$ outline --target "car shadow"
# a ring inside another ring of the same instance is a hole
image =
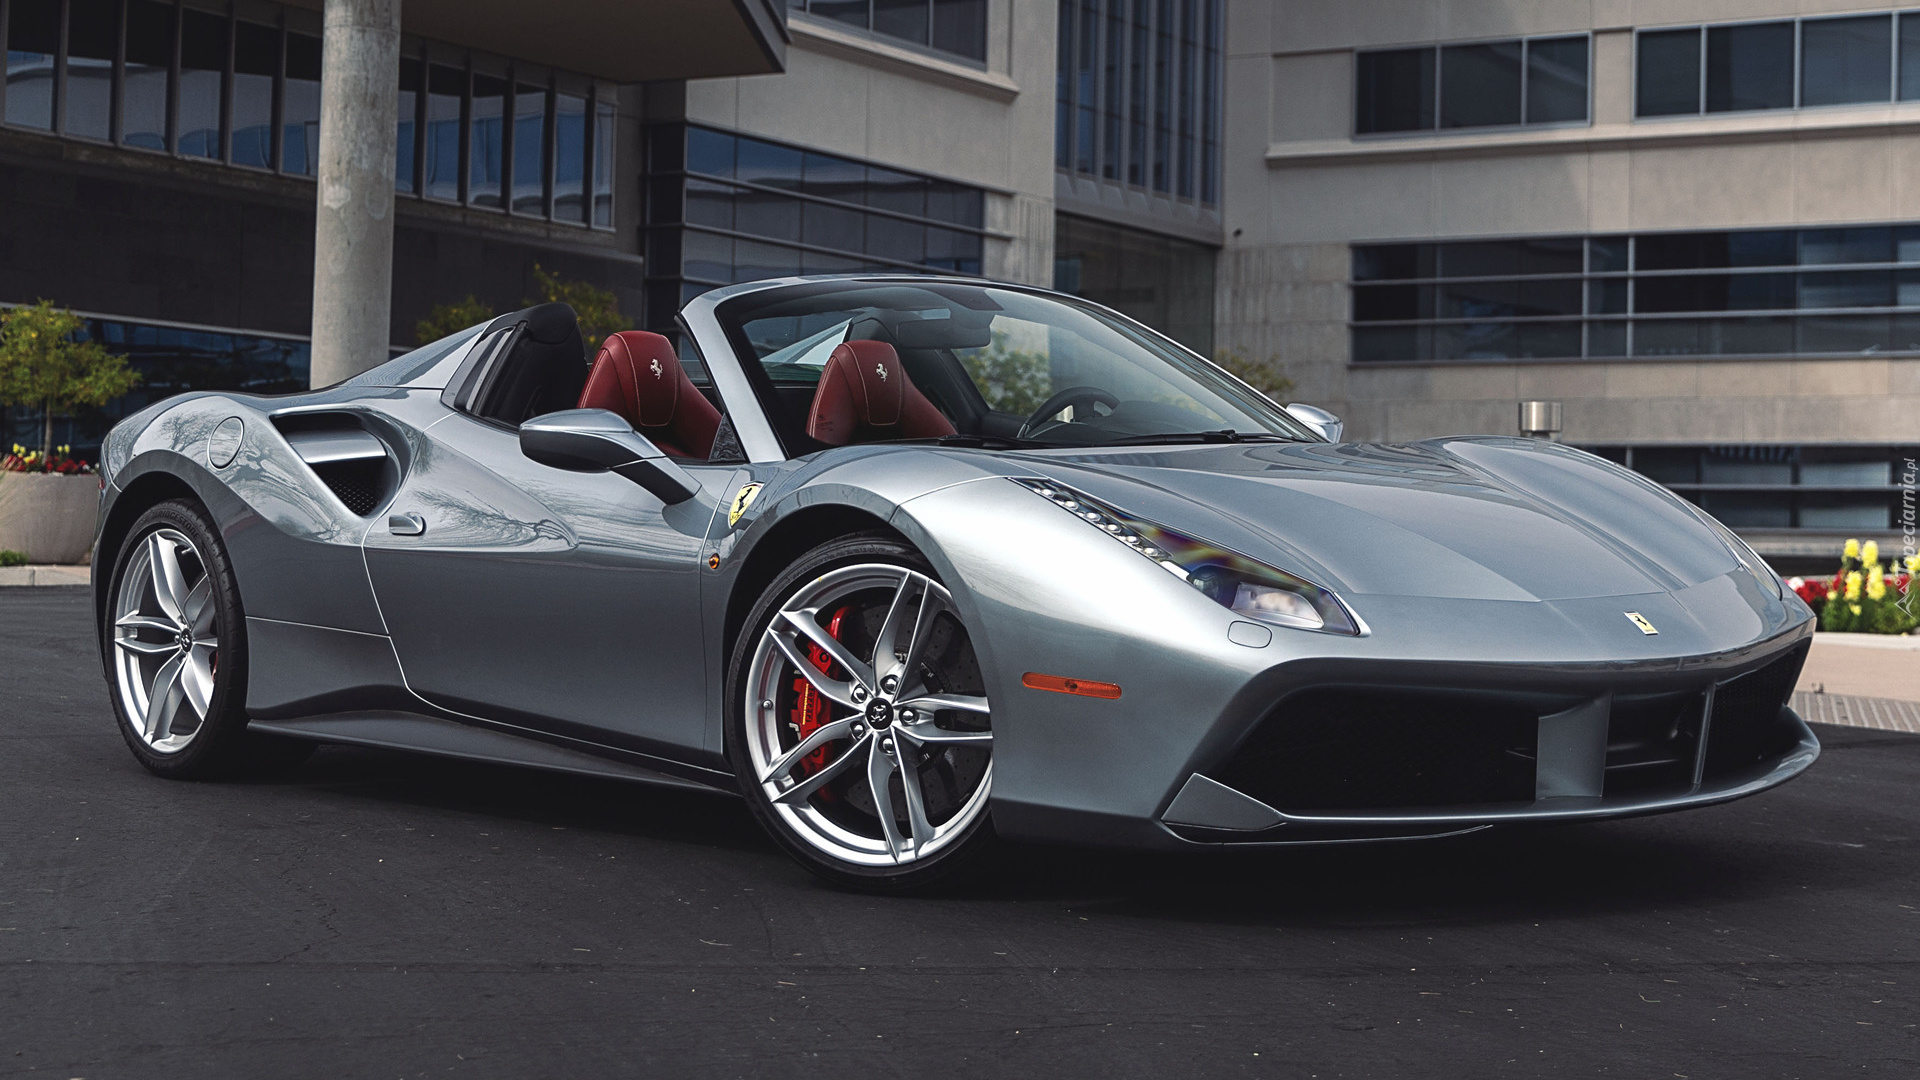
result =
[[[1589,823],[1505,827],[1442,839],[1170,854],[1010,844],[992,873],[901,902],[1042,903],[1093,913],[1190,922],[1340,927],[1498,924],[1527,919],[1699,907],[1862,884],[1895,872],[1868,852],[1810,838],[1788,788],[1754,800],[1660,817]],[[364,748],[328,746],[295,772],[260,785],[315,790],[339,796],[764,856],[788,884],[808,885],[804,870],[786,864],[737,799],[610,780]]]

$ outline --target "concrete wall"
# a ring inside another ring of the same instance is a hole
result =
[[[995,0],[989,8],[988,57],[984,68],[842,29],[830,21],[793,12],[787,72],[777,75],[688,81],[685,107],[687,119],[974,185],[987,189],[985,272],[992,277],[1044,285],[1052,278],[1054,45],[1057,10],[1051,0]]]
[[[1351,0],[1304,3],[1228,0],[1225,174],[1226,249],[1221,258],[1217,343],[1280,364],[1297,383],[1296,397],[1341,411],[1357,438],[1410,439],[1463,431],[1512,432],[1519,398],[1563,399],[1568,441],[1891,442],[1920,436],[1920,359],[1499,363],[1356,368],[1348,366],[1349,244],[1358,241],[1648,230],[1920,221],[1920,102],[1640,121],[1632,120],[1632,27],[1884,9],[1888,6],[1815,0],[1445,0]],[[1352,138],[1353,48],[1594,29],[1592,125],[1458,135]]]

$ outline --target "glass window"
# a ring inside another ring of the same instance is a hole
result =
[[[55,55],[60,47],[61,0],[12,0],[8,11],[6,123],[49,131],[53,126],[53,95]]]
[[[1846,228],[1802,230],[1799,235],[1799,262],[1804,265],[1823,265],[1861,263],[1881,263],[1891,261],[1894,254],[1892,230],[1885,227]]]
[[[1204,354],[1211,351],[1215,251],[1210,247],[1067,215],[1057,215],[1055,288],[1111,307],[1165,333]]]
[[[1356,132],[1363,134],[1433,129],[1435,122],[1435,49],[1420,48],[1359,53],[1357,57],[1357,103]]]
[[[1636,88],[1638,117],[1670,115],[1695,114],[1700,113],[1700,29],[1642,32],[1637,37],[1638,50]]]
[[[583,224],[585,220],[584,184],[586,173],[586,99],[577,95],[561,93],[556,95],[554,184],[554,218]]]
[[[481,207],[500,208],[503,204],[504,162],[503,154],[506,81],[494,76],[476,73],[472,77],[470,106],[468,204]]]
[[[927,215],[928,184],[925,178],[870,165],[867,168],[867,204],[876,208],[919,217]]]
[[[1711,27],[1707,28],[1706,111],[1715,112],[1786,108],[1794,104],[1794,23],[1784,22]]]
[[[516,85],[514,100],[513,163],[513,208],[516,213],[543,216],[545,212],[545,126],[547,93],[545,88],[537,85],[522,83]]]
[[[732,178],[735,174],[735,139],[732,135],[700,128],[690,128],[687,132],[686,158],[688,171],[712,176]]]
[[[1526,123],[1544,123],[1582,121],[1588,118],[1588,39],[1583,36],[1552,39],[1534,39],[1527,43]]]
[[[924,45],[929,42],[929,22],[930,12],[927,0],[873,0],[872,29],[878,33]]]
[[[984,61],[986,57],[987,0],[933,0],[932,33],[932,48]],[[1119,0],[1114,0],[1117,11]]]
[[[830,19],[843,22],[865,29],[871,26],[870,9],[871,0],[811,0],[808,9],[811,13]]]
[[[121,88],[122,142],[126,145],[163,152],[167,145],[167,87],[173,47],[175,10],[172,5],[154,0],[129,0],[126,9],[127,32],[124,75]],[[11,87],[7,96],[10,121],[13,97]]]
[[[232,140],[231,161],[237,165],[266,169],[272,167],[273,94],[280,58],[280,33],[277,28],[246,22],[235,24],[234,63],[231,110]]]
[[[399,65],[400,98],[397,111],[396,156],[396,191],[412,194],[416,189],[418,166],[416,155],[417,120],[425,66],[416,58],[402,56]]]
[[[1144,186],[1146,182],[1148,111],[1150,72],[1148,57],[1150,14],[1149,0],[1133,0],[1128,69],[1128,103],[1129,119],[1127,183],[1136,186]]]
[[[1899,22],[1899,82],[1898,95],[1901,100],[1920,100],[1920,13],[1902,13]]]
[[[736,198],[736,223],[734,227],[739,231],[769,238],[798,241],[801,235],[801,202],[775,193],[760,191],[741,191]]]
[[[69,9],[67,73],[64,129],[67,134],[101,140],[109,139],[113,67],[120,22],[120,4],[115,0],[70,0]]]
[[[867,168],[861,163],[834,156],[808,152],[803,157],[801,190],[810,195],[853,203],[863,202]]]
[[[1155,52],[1156,76],[1154,80],[1153,139],[1151,186],[1157,192],[1169,192],[1171,183],[1171,152],[1173,61],[1172,0],[1159,0],[1156,17]]]
[[[594,148],[593,226],[610,228],[613,222],[615,136],[615,110],[613,104],[602,102],[597,105],[595,121]]]
[[[1485,44],[1450,46],[1441,49],[1440,126],[1444,128],[1513,125],[1521,121],[1522,45],[1518,40]]]
[[[316,176],[318,164],[320,113],[321,38],[311,35],[289,32],[285,36],[285,76],[283,96],[282,137],[282,170],[288,173]]]
[[[427,197],[456,202],[459,198],[460,133],[462,121],[462,100],[466,79],[464,71],[443,65],[429,64],[428,73],[423,191]]]
[[[1891,97],[1891,52],[1892,16],[1885,14],[1853,18],[1804,20],[1801,25],[1801,104],[1810,106],[1885,101]]]
[[[227,19],[190,8],[181,10],[180,81],[178,91],[178,152],[184,155],[217,158],[221,156],[220,119],[223,83],[228,47],[229,24]]]

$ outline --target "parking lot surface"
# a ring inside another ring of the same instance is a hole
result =
[[[1569,827],[1512,829],[1451,840],[1183,859],[1041,849],[1019,851],[997,878],[942,897],[879,900],[824,888],[778,854],[732,799],[335,747],[274,782],[188,785],[149,778],[122,745],[105,695],[84,589],[0,592],[0,1076],[113,1077],[1047,1077],[1915,1077],[1920,1067],[1920,735],[1822,726],[1825,755],[1803,779],[1752,800],[1668,817]]]

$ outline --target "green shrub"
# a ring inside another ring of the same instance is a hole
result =
[[[25,565],[28,560],[24,553],[9,549],[0,549],[0,567],[9,567]]]

